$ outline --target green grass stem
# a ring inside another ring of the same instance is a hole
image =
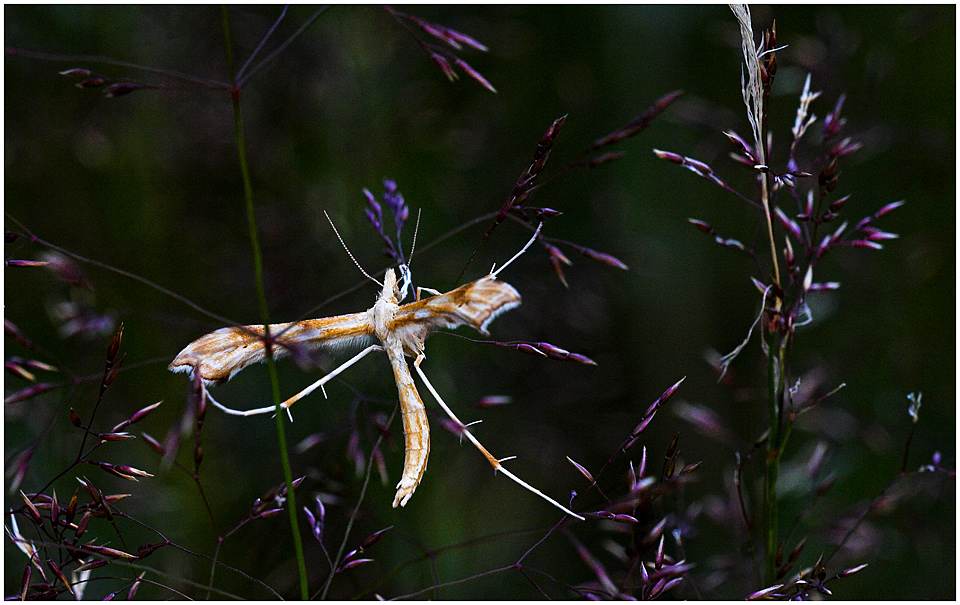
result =
[[[248,225],[253,256],[256,292],[261,321],[264,325],[264,339],[269,339],[269,316],[263,283],[262,257],[257,233],[252,184],[246,154],[245,141],[240,100],[241,91],[235,80],[235,71],[228,11],[226,6],[221,6],[221,20],[223,27],[224,45],[227,67],[232,84],[231,95],[234,117],[237,147],[243,185]],[[298,526],[297,509],[284,425],[284,414],[280,404],[279,383],[271,347],[267,345],[266,350],[266,358],[271,386],[272,395],[276,411],[275,415],[280,456],[287,488],[287,507],[300,580],[301,600],[309,599],[308,585],[302,541]]]

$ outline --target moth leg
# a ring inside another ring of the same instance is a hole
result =
[[[495,266],[491,269],[490,275],[494,278],[502,271],[528,250],[531,245],[537,240],[543,225],[541,221],[530,240],[524,245],[522,249],[498,269],[494,270]]]
[[[287,412],[292,422],[292,415],[289,409],[291,405],[335,377],[371,352],[377,350],[384,350],[378,345],[370,345],[352,358],[345,362],[323,377],[300,392],[280,404]],[[269,406],[248,410],[237,410],[226,407],[215,400],[210,394],[208,389],[204,386],[208,400],[216,407],[227,414],[241,416],[249,416],[275,412],[275,406]]]
[[[249,410],[237,410],[224,406],[214,399],[209,390],[205,385],[203,388],[208,401],[223,412],[227,414],[239,416],[248,416],[265,413],[275,410],[274,406]]]
[[[290,406],[300,399],[314,391],[318,387],[322,388],[325,383],[332,379],[371,352],[384,349],[379,345],[370,345],[352,358],[345,362],[317,381],[280,404],[286,410],[292,422],[292,415],[289,410]],[[326,399],[325,390],[324,395]]]
[[[537,489],[525,482],[502,466],[501,461],[493,456],[472,434],[445,403],[430,382],[420,367],[425,356],[421,353],[414,362],[414,367],[427,388],[447,415],[457,424],[464,436],[480,451],[495,470],[501,472],[516,483],[547,501],[567,514],[583,521],[583,517],[571,511]]]
[[[425,292],[433,296],[439,296],[443,294],[439,291],[431,288],[423,287],[417,287],[417,298],[416,296],[417,301],[421,300],[421,292]]]

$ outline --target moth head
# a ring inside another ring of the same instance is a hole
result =
[[[390,268],[386,270],[384,277],[383,288],[381,298],[396,303],[401,299],[401,294],[400,289],[397,283],[394,269]]]

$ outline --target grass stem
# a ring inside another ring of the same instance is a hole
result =
[[[252,184],[246,154],[244,133],[240,100],[240,90],[236,85],[229,18],[227,7],[221,5],[221,20],[223,28],[225,54],[228,72],[233,83],[231,95],[234,116],[237,148],[243,186],[250,239],[253,255],[256,292],[261,319],[264,325],[264,338],[267,343],[265,350],[273,400],[276,410],[275,415],[279,449],[287,491],[287,506],[300,582],[301,599],[306,601],[309,597],[306,569],[302,541],[298,526],[297,511],[292,474],[287,446],[284,423],[284,416],[280,404],[279,383],[271,347],[269,343],[269,316],[263,283],[262,257],[257,233]]]

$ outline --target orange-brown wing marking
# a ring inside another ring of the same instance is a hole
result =
[[[265,360],[264,345],[260,337],[263,333],[263,325],[222,328],[207,334],[191,343],[181,351],[169,366],[170,371],[192,373],[195,366],[199,366],[201,379],[208,384],[216,384],[230,379],[235,374],[252,363]],[[275,359],[290,355],[290,349],[298,346],[310,349],[347,346],[369,338],[373,332],[373,322],[368,312],[290,323],[270,324],[271,335],[281,334],[274,350]]]
[[[392,335],[385,344],[386,351],[392,366],[400,400],[404,436],[405,454],[402,474],[392,507],[405,506],[421,481],[427,465],[430,448],[429,426],[425,408],[416,388],[404,355],[402,342]]]
[[[415,352],[422,347],[423,340],[432,328],[455,328],[462,325],[470,325],[482,333],[487,335],[487,325],[500,314],[519,305],[521,301],[519,293],[510,285],[491,276],[487,276],[474,282],[464,285],[449,292],[400,306],[391,327],[393,331],[401,334],[408,354]],[[419,347],[410,346],[417,343]]]

